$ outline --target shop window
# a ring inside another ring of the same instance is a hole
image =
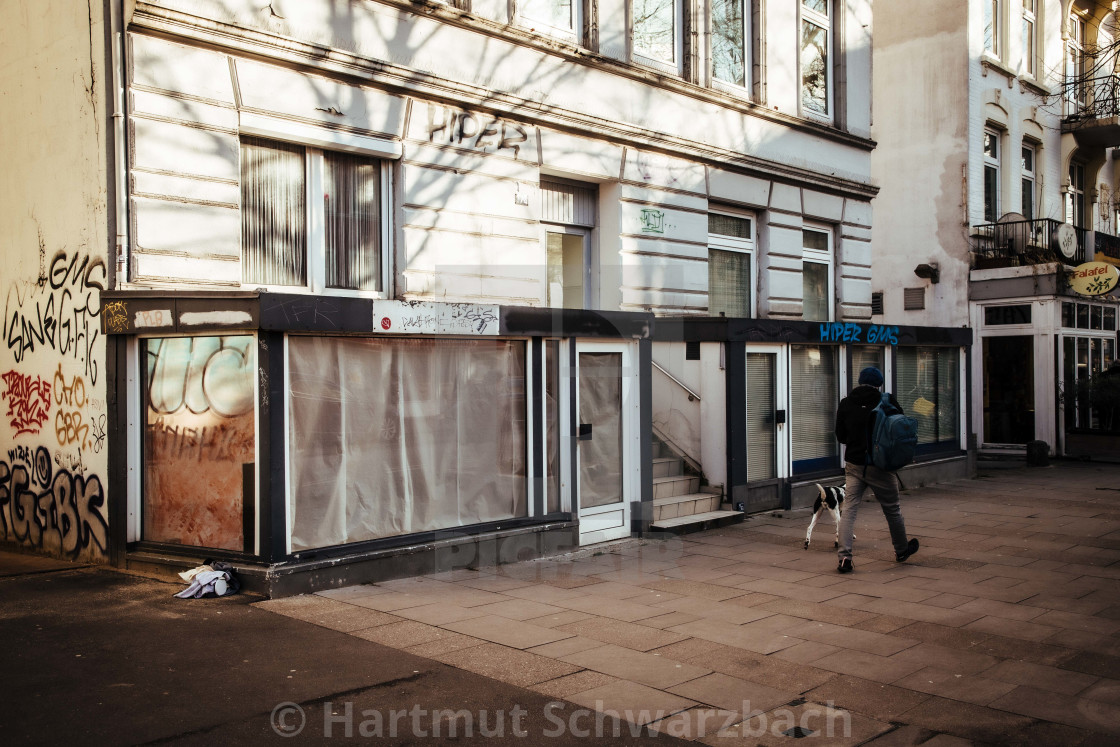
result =
[[[638,62],[661,68],[674,73],[680,73],[683,54],[683,0],[631,0],[633,53]]]
[[[388,170],[381,159],[246,136],[241,138],[242,283],[251,285],[288,286],[383,293],[386,285]]]
[[[290,435],[288,459],[290,466],[291,550],[298,551],[421,532],[444,530],[527,516],[525,344],[519,341],[432,339],[367,339],[291,337],[288,342]]]
[[[877,346],[851,346],[851,364],[849,381],[855,383],[858,379],[859,374],[864,368],[874,367],[885,373],[884,348]]]
[[[750,76],[751,72],[750,57],[751,45],[749,12],[750,8],[748,0],[711,0],[711,72],[714,80],[743,88],[749,88],[751,84]]]
[[[711,212],[708,217],[709,229],[708,279],[709,283],[708,314],[712,316],[754,317],[754,269],[753,264],[754,248],[753,221],[750,217]]]
[[[805,228],[803,232],[803,318],[807,321],[832,321],[833,310],[832,251],[832,234],[828,229],[814,228]]]
[[[835,417],[838,401],[838,348],[831,346],[796,346],[791,347],[791,428],[793,472],[802,473],[839,467],[839,445],[834,435]]]
[[[800,50],[801,98],[802,113],[819,118],[831,119],[832,73],[832,15],[831,0],[801,0]]]
[[[255,408],[256,374],[255,337],[246,336],[159,338],[142,340],[145,369],[143,396],[144,408],[142,514],[142,539],[146,541],[247,552],[254,552],[256,431]]]
[[[898,347],[895,352],[896,396],[904,411],[918,421],[918,446],[936,446],[960,448],[960,392],[959,371],[960,350],[955,348],[919,347]]]

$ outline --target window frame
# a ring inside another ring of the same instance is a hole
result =
[[[713,315],[711,305],[710,260],[712,251],[722,251],[747,255],[749,264],[748,291],[749,298],[746,318],[756,318],[758,301],[756,292],[758,268],[756,246],[757,219],[754,213],[746,211],[738,211],[724,207],[709,208],[708,215],[715,214],[750,221],[749,237],[745,239],[727,235],[708,232],[708,253],[709,268],[708,309],[709,315]]]
[[[1002,132],[989,126],[984,128],[983,133],[982,145],[983,173],[982,188],[984,219],[986,223],[995,223],[1001,215],[1002,179]],[[989,153],[988,144],[988,137],[994,138],[994,155]],[[989,200],[989,185],[994,189],[994,193]],[[994,178],[989,184],[989,172]]]
[[[834,267],[835,261],[834,229],[830,226],[819,224],[805,223],[802,228],[802,250],[803,300],[802,318],[808,321],[835,321],[836,312]],[[827,284],[826,299],[828,312],[827,319],[817,320],[809,320],[804,317],[804,270],[806,263],[826,266]],[[813,249],[806,246],[805,237],[805,232],[814,232],[826,234],[828,249],[823,251]]]
[[[738,95],[749,97],[753,95],[754,77],[754,43],[752,26],[753,0],[741,0],[743,12],[742,37],[744,80],[741,84],[724,80],[716,77],[715,66],[714,41],[716,37],[716,28],[714,12],[714,0],[707,0],[706,8],[708,28],[707,65],[707,75],[711,87]]]
[[[1068,188],[1066,192],[1065,220],[1076,228],[1086,228],[1084,222],[1088,211],[1085,201],[1086,196],[1085,173],[1085,164],[1078,161],[1070,161],[1068,175]]]
[[[1084,82],[1086,58],[1085,40],[1086,36],[1086,20],[1071,10],[1068,20],[1069,32],[1065,47],[1064,76],[1066,80],[1078,78],[1081,82],[1073,86],[1065,85],[1065,116],[1079,114],[1087,105],[1086,94],[1088,87]]]
[[[684,40],[685,10],[685,0],[672,0],[674,20],[673,27],[673,34],[674,60],[670,62],[646,55],[638,49],[635,39],[637,29],[634,17],[636,0],[628,0],[627,4],[628,12],[628,39],[631,63],[652,68],[678,76],[682,76],[684,72],[685,47]]]
[[[1037,77],[1038,37],[1038,0],[1022,0],[1022,32],[1020,41],[1021,47],[1021,54],[1020,73],[1033,78]]]
[[[552,25],[549,21],[533,17],[524,13],[527,3],[521,2],[516,4],[515,23],[519,26],[533,32],[566,41],[581,47],[585,46],[584,28],[586,24],[587,11],[583,0],[571,0],[573,8],[573,27],[569,29]]]
[[[834,36],[836,5],[832,0],[824,0],[828,13],[822,14],[805,6],[805,0],[798,0],[797,40],[798,105],[801,116],[829,123],[833,122],[835,117],[835,85],[833,68],[835,57],[835,47]],[[826,110],[823,114],[805,106],[805,92],[803,66],[803,54],[806,23],[823,29],[826,38],[825,91],[824,101]]]
[[[983,53],[998,60],[1002,60],[1004,49],[1004,44],[1002,24],[1003,6],[1002,0],[984,0]]]
[[[392,210],[392,159],[401,157],[400,143],[308,126],[283,124],[277,125],[259,120],[246,121],[243,117],[239,133],[239,163],[242,150],[242,138],[246,136],[299,146],[304,149],[305,247],[306,283],[302,285],[281,285],[248,281],[242,273],[241,286],[266,289],[281,292],[380,299],[391,298],[393,217]],[[378,232],[380,261],[379,276],[380,290],[368,290],[327,287],[327,263],[326,213],[323,206],[325,194],[325,160],[327,152],[337,152],[366,158],[378,165],[380,223]],[[243,221],[241,207],[239,202],[239,220]]]
[[[1027,220],[1034,220],[1037,212],[1037,200],[1038,146],[1032,142],[1024,140],[1021,147],[1021,171],[1020,175],[1021,187],[1021,195],[1020,204],[1022,213]],[[1030,165],[1027,167],[1025,155],[1030,154]],[[1025,199],[1029,194],[1030,200],[1029,210]]]

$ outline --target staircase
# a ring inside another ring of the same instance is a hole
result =
[[[737,511],[721,509],[722,495],[718,490],[700,486],[701,479],[699,475],[689,474],[681,457],[675,455],[665,443],[655,437],[652,446],[652,463],[654,510],[652,527],[664,531],[682,532],[705,528],[716,523],[731,523],[731,519],[740,520],[745,515]]]

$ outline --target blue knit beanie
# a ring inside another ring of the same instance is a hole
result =
[[[877,388],[883,385],[884,379],[882,372],[877,367],[866,367],[859,373],[858,384],[863,385],[869,385]]]

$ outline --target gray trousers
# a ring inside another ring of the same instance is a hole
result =
[[[840,559],[852,557],[855,524],[859,508],[863,500],[866,489],[870,488],[878,501],[886,518],[893,546],[896,554],[904,552],[907,548],[908,539],[900,508],[898,481],[894,474],[880,469],[873,465],[862,466],[845,462],[845,497],[839,530],[839,544],[838,555]]]

